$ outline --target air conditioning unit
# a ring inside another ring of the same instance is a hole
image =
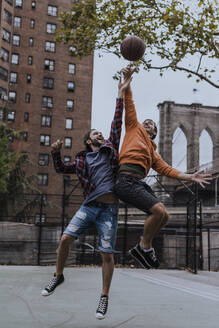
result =
[[[38,165],[43,165],[41,166],[45,165],[45,161],[41,160],[40,159],[38,163],[40,164]]]

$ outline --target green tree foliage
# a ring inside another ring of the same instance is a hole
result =
[[[144,58],[135,64],[140,67],[141,66],[146,70],[150,70],[154,69],[159,70],[161,75],[168,69],[175,71],[177,70],[186,72],[188,77],[196,76],[197,81],[204,80],[213,86],[219,88],[218,81],[215,76],[215,59],[219,59],[219,31],[218,27],[219,17],[218,3],[217,0],[194,0],[190,1],[176,0],[128,0],[124,1],[120,0],[80,0],[72,5],[72,12],[62,12],[60,15],[61,27],[57,34],[57,41],[70,42],[73,55],[80,58],[92,54],[94,50],[98,50],[115,53],[120,58],[120,45],[122,40],[129,35],[137,35],[145,41],[146,45],[146,52]],[[209,59],[211,59],[212,66],[209,68]],[[208,58],[208,65],[207,65],[204,58]],[[157,64],[159,56],[160,60],[159,64]],[[195,64],[186,64],[193,62]]]
[[[6,192],[8,192],[8,183],[11,171],[12,171],[15,163],[17,159],[17,154],[14,152],[10,151],[9,147],[10,141],[19,136],[19,132],[12,129],[8,126],[7,118],[8,112],[7,106],[4,110],[3,115],[3,120],[0,126],[0,191],[1,193]]]
[[[33,192],[40,194],[38,190],[34,188],[33,183],[34,176],[30,176],[26,177],[25,172],[25,167],[31,164],[27,154],[18,152],[12,151],[11,146],[11,141],[20,137],[22,133],[21,131],[16,131],[10,127],[10,122],[8,122],[8,107],[7,104],[3,111],[3,119],[0,125],[0,213],[2,218],[6,218],[11,215],[16,216],[16,212],[19,211],[20,212],[25,202],[24,199],[24,194]]]

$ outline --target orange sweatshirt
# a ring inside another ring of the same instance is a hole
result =
[[[125,125],[126,131],[123,143],[121,149],[119,157],[119,164],[131,163],[141,165],[145,170],[145,177],[151,168],[158,172],[159,174],[174,178],[178,175],[179,171],[173,168],[164,161],[161,157],[156,151],[156,145],[149,137],[146,131],[140,123],[138,122],[135,107],[133,100],[131,91],[127,91],[125,95]]]

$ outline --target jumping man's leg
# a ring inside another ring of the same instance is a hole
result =
[[[152,246],[152,242],[154,238],[161,229],[168,221],[169,216],[163,204],[161,203],[157,203],[150,209],[151,215],[145,220],[143,233],[143,237],[140,244],[141,244],[142,248],[146,249],[150,249]]]
[[[108,296],[112,278],[114,270],[114,255],[111,253],[107,253],[101,252],[102,262],[102,295],[106,295]]]
[[[108,296],[112,278],[114,269],[114,253],[113,255],[114,250],[116,237],[118,218],[118,204],[110,204],[104,207],[96,221],[96,225],[98,230],[99,238],[99,249],[101,253],[102,261],[102,291],[99,303],[95,315],[97,319],[104,319],[106,315],[107,311],[108,303]]]
[[[52,294],[57,286],[64,282],[64,277],[63,272],[65,263],[69,253],[74,237],[70,236],[71,235],[64,234],[61,239],[60,243],[59,244],[57,257],[56,262],[56,272],[53,277],[48,284],[42,291],[42,295],[44,296],[48,296]]]
[[[156,256],[155,252],[152,246],[152,242],[154,238],[163,226],[167,223],[168,219],[168,214],[163,204],[161,203],[156,203],[150,210],[151,214],[145,221],[142,239],[139,244],[137,244],[134,248],[129,251],[130,253],[143,267],[148,269],[153,268],[159,268],[159,261]]]
[[[73,242],[75,238],[69,235],[65,234],[63,234],[58,249],[57,259],[56,264],[56,275],[57,277],[61,275],[63,272],[66,261],[69,254],[72,243]]]
[[[56,265],[56,272],[53,277],[45,288],[43,289],[42,294],[43,296],[47,296],[53,293],[56,287],[61,284],[64,280],[63,272],[65,263],[67,259],[72,243],[76,237],[80,235],[87,227],[89,224],[89,219],[93,213],[90,213],[89,209],[82,205],[80,209],[75,214],[65,230],[63,235],[59,244]]]

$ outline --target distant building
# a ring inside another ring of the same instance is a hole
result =
[[[13,142],[12,147],[28,153],[33,164],[27,173],[37,175],[38,187],[44,194],[61,194],[63,190],[63,176],[55,173],[50,152],[52,143],[58,138],[64,141],[62,153],[63,157],[66,161],[71,161],[76,153],[83,148],[83,136],[90,129],[91,119],[92,86],[93,72],[93,55],[80,60],[74,57],[73,48],[68,44],[55,44],[54,33],[59,23],[58,16],[61,11],[71,11],[72,1],[68,0],[46,0],[42,1],[20,0],[0,0],[1,11],[0,66],[0,119],[2,115],[2,110],[8,98],[10,111],[8,115],[12,127],[24,131],[22,140]]]

